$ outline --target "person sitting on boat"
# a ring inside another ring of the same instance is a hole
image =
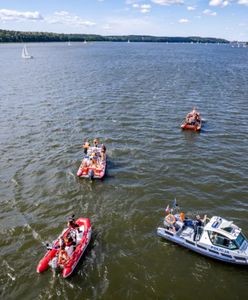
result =
[[[178,227],[176,223],[177,219],[177,217],[171,213],[169,213],[165,218],[166,223],[168,224],[167,226],[168,230],[172,231],[173,233],[177,233],[176,232],[178,229]]]
[[[97,161],[97,156],[94,156],[90,158],[90,162],[89,167],[93,169],[95,168],[96,169],[100,168],[99,167],[99,165]]]
[[[65,245],[63,244],[60,249],[59,251],[58,258],[58,264],[60,265],[64,265],[69,260],[69,256],[66,250],[65,249]]]
[[[88,157],[86,158],[84,158],[81,164],[80,168],[83,169],[88,167],[89,165],[89,161]]]
[[[196,120],[197,121],[201,120],[200,119],[200,113],[196,110],[195,106],[192,111],[192,114],[193,116]]]
[[[96,160],[92,157],[90,157],[90,162],[89,167],[94,168],[96,167]]]
[[[191,125],[194,125],[195,123],[200,121],[200,115],[197,111],[195,107],[194,106],[191,112],[187,114],[186,118],[186,122]]]
[[[65,247],[67,248],[65,248],[67,252],[67,254],[71,255],[74,251],[76,247],[76,232],[71,231],[66,235],[65,240]]]
[[[192,124],[193,124],[195,119],[192,114],[193,113],[189,113],[188,115],[187,113],[186,119],[186,123],[191,125]]]
[[[88,140],[85,140],[84,144],[83,144],[82,148],[84,148],[84,154],[87,155],[88,150],[90,146],[90,142],[89,144]]]

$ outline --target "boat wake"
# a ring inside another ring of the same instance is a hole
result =
[[[11,182],[12,182],[17,186],[19,186],[18,182],[13,178],[12,177]]]
[[[42,243],[43,243],[42,240],[41,236],[28,224],[24,224],[26,225],[24,227],[31,231],[32,235],[33,235],[34,239]]]

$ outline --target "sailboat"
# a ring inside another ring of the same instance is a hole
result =
[[[68,42],[68,46],[71,46],[71,42],[69,40]]]
[[[84,40],[84,44],[87,44],[87,42],[88,41]]]
[[[27,50],[26,45],[24,45],[22,52],[22,58],[27,59],[32,59],[33,57],[33,56],[29,54]]]

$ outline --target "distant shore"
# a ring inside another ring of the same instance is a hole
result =
[[[218,38],[193,36],[191,37],[163,37],[143,35],[138,35],[108,36],[104,36],[93,34],[62,34],[47,32],[28,32],[5,30],[0,30],[0,43],[17,43],[26,42],[24,43],[33,42],[69,42],[67,41],[76,42],[85,42],[83,41],[91,42],[95,41],[114,42],[147,42],[170,43],[220,43],[222,44],[231,43],[227,40]]]

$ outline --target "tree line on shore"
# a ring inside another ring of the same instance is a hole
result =
[[[104,36],[93,34],[62,34],[47,32],[25,32],[19,31],[1,30],[0,28],[0,42],[4,43],[39,42],[67,42],[69,41],[74,42],[78,42],[89,41],[87,42],[95,41],[118,42],[128,42],[126,41],[135,42],[153,42],[176,43],[228,43],[230,42],[224,39],[206,37],[208,38],[198,37],[162,37],[143,35],[134,35],[112,36]]]

